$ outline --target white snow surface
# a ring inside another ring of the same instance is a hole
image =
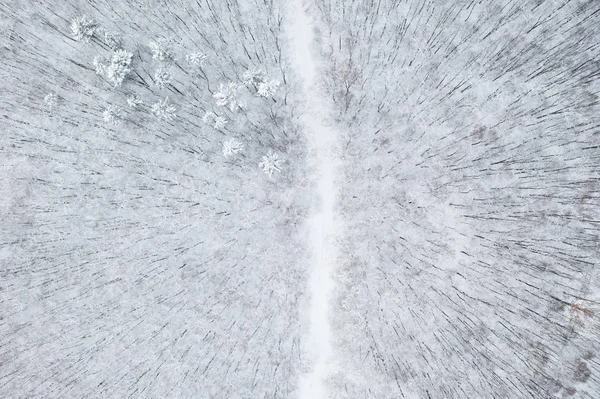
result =
[[[304,7],[303,0],[295,0],[293,12],[294,18],[290,30],[293,47],[294,64],[298,73],[302,79],[305,97],[311,99],[300,119],[306,130],[311,156],[309,162],[317,174],[316,183],[316,194],[317,200],[313,206],[311,216],[308,221],[309,233],[309,247],[312,251],[313,259],[308,285],[308,292],[310,303],[308,319],[310,323],[308,343],[312,365],[310,371],[300,379],[300,399],[316,399],[328,397],[325,381],[331,369],[332,357],[332,341],[330,324],[331,296],[334,286],[332,275],[336,257],[334,240],[337,224],[334,216],[335,194],[334,180],[336,163],[329,150],[334,142],[335,134],[333,129],[325,123],[328,107],[321,94],[316,80],[318,60],[313,52],[313,24]]]

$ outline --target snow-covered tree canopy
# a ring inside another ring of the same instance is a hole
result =
[[[279,155],[273,152],[269,152],[268,154],[264,155],[259,163],[259,165],[264,172],[270,177],[273,175],[273,172],[280,172],[282,167],[283,160],[279,159]]]
[[[234,82],[230,82],[226,84],[220,83],[219,86],[219,90],[212,96],[215,98],[217,106],[227,107],[233,112],[245,108],[245,104],[240,99],[240,95],[239,93],[241,88],[240,85]]]
[[[291,66],[283,64],[286,39],[283,22],[287,7],[279,2],[114,0],[109,2],[7,1],[0,3],[0,71],[2,131],[0,142],[0,342],[0,398],[288,398],[294,396],[305,345],[298,310],[301,305],[308,258],[303,241],[297,233],[309,208],[305,136],[296,118],[300,96]],[[270,100],[260,98],[242,84],[241,76],[251,65],[260,65],[281,84]],[[286,159],[285,168],[268,178],[258,164],[270,150]],[[242,88],[225,106],[218,106],[213,95],[230,82]],[[215,113],[209,124],[202,123],[206,111]]]
[[[345,231],[340,259],[334,325],[339,365],[343,365],[330,381],[334,398],[600,398],[599,321],[592,313],[598,311],[600,280],[598,169],[600,164],[598,82],[600,4],[593,1],[386,1],[316,0],[322,54],[327,61],[322,77],[333,102],[340,135],[339,152],[344,162],[339,205]]]
[[[91,39],[97,31],[98,27],[98,23],[96,20],[88,18],[85,14],[81,16],[76,17],[71,20],[71,32],[72,36],[75,40],[80,41],[85,43],[89,43]]]
[[[152,105],[152,111],[157,118],[167,120],[172,120],[176,115],[176,108],[170,102],[168,97],[167,97],[161,101],[159,101]]]
[[[98,56],[94,58],[93,63],[95,70],[98,75],[104,75],[109,82],[113,83],[114,87],[120,87],[127,76],[132,70],[131,66],[133,54],[123,49],[116,50],[107,64],[102,57]]]
[[[173,48],[173,43],[169,39],[163,38],[158,38],[149,42],[149,46],[152,53],[152,58],[158,59],[160,61],[165,62],[169,62],[173,60],[175,56]]]
[[[243,144],[239,141],[234,138],[226,140],[223,144],[223,146],[222,151],[224,156],[228,157],[233,156],[243,151]]]

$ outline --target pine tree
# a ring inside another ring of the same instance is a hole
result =
[[[242,76],[242,82],[245,86],[249,88],[251,87],[255,87],[262,83],[266,81],[267,76],[263,69],[255,68],[254,69],[250,69],[245,72]]]
[[[191,53],[186,56],[187,61],[191,64],[194,65],[201,67],[205,65],[207,57],[206,55],[200,52],[195,52],[197,53]]]
[[[114,125],[118,125],[120,123],[121,119],[121,109],[117,106],[113,105],[109,105],[103,112],[103,118],[104,122]]]
[[[273,152],[274,151],[269,151],[266,155],[264,155],[259,163],[259,167],[270,177],[271,177],[274,171],[281,172],[281,165],[283,160],[279,159],[279,155]]]
[[[224,142],[223,143],[222,150],[223,154],[225,157],[229,157],[235,155],[239,153],[243,150],[243,144],[234,138],[229,139]]]
[[[174,58],[174,52],[172,48],[172,43],[167,39],[162,38],[158,38],[150,42],[149,46],[151,50],[153,58],[158,60],[162,62],[171,62]]]
[[[168,97],[161,101],[160,101],[152,105],[152,111],[157,118],[167,120],[169,121],[176,117],[176,108],[170,104]]]
[[[129,107],[134,109],[136,108],[143,103],[142,101],[137,94],[133,94],[127,97],[127,103]]]
[[[245,108],[245,105],[238,98],[239,94],[240,86],[234,82],[230,82],[226,85],[221,83],[219,86],[219,91],[213,95],[216,100],[218,106],[226,106],[233,112],[239,109]]]
[[[170,70],[163,68],[159,68],[156,72],[154,76],[154,81],[157,86],[162,89],[163,88],[168,84],[171,82],[172,75],[171,74]]]
[[[75,40],[87,43],[89,42],[99,28],[99,25],[97,21],[93,19],[88,19],[86,15],[82,15],[81,17],[77,17],[71,20],[71,27],[72,35]]]
[[[275,79],[271,79],[259,84],[257,94],[258,96],[266,98],[270,98],[275,94],[277,90],[280,85],[279,81]]]
[[[131,66],[133,54],[125,50],[121,49],[116,51],[111,58],[110,63],[106,65],[104,58],[100,56],[95,57],[93,63],[96,73],[100,75],[104,75],[116,88],[121,85],[126,77],[131,71]]]

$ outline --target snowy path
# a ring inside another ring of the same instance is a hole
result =
[[[313,41],[312,24],[304,9],[302,0],[294,0],[291,34],[294,47],[295,67],[303,81],[303,87],[306,98],[310,98],[310,103],[302,118],[302,122],[306,129],[312,156],[311,165],[318,174],[315,195],[317,199],[312,211],[312,215],[309,221],[309,243],[313,256],[312,268],[308,284],[308,293],[311,299],[308,318],[310,325],[308,342],[310,346],[311,363],[312,367],[308,374],[301,377],[299,398],[304,399],[323,399],[328,397],[325,386],[325,379],[330,375],[332,348],[329,315],[332,290],[334,285],[332,274],[335,257],[335,249],[332,238],[335,234],[334,211],[334,178],[335,162],[330,156],[328,150],[334,138],[332,130],[324,124],[327,107],[319,94],[315,84],[316,66],[311,49]]]

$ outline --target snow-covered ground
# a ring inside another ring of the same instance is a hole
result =
[[[306,12],[303,0],[294,0],[293,21],[290,25],[291,44],[294,56],[294,64],[302,80],[304,97],[307,105],[303,111],[301,120],[306,130],[310,154],[308,167],[314,172],[316,180],[313,205],[308,223],[309,232],[308,236],[309,246],[312,255],[307,292],[310,301],[309,312],[309,336],[306,341],[310,361],[309,372],[301,377],[299,398],[303,399],[326,398],[330,396],[327,389],[327,381],[330,376],[333,365],[330,319],[332,295],[335,283],[333,276],[337,259],[335,239],[339,234],[335,216],[335,205],[336,189],[334,184],[337,162],[330,152],[336,141],[336,132],[326,121],[329,117],[330,106],[324,98],[318,75],[318,65],[323,62],[315,57],[315,42],[313,36],[313,24]]]

